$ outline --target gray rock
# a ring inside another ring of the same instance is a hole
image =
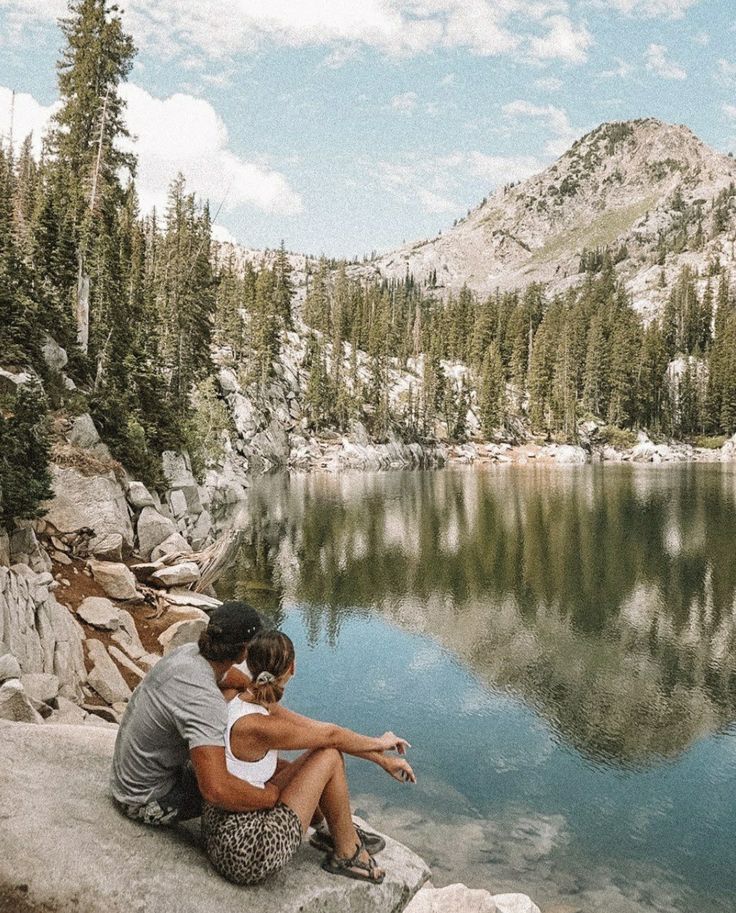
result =
[[[186,486],[179,489],[180,493],[184,495],[186,502],[186,512],[192,517],[197,516],[202,513],[203,507],[200,497],[199,488],[196,484],[195,486]]]
[[[37,573],[42,573],[51,569],[51,560],[39,543],[34,530],[31,526],[25,526],[14,531],[10,539],[10,564],[26,564]]]
[[[165,587],[174,586],[181,586],[196,582],[200,577],[200,571],[198,565],[193,562],[186,562],[162,568],[152,575],[152,580]]]
[[[170,509],[174,517],[178,519],[185,516],[188,512],[187,500],[182,490],[178,489],[169,492],[168,501]]]
[[[108,723],[116,725],[119,721],[121,714],[116,710],[109,706],[87,703],[82,705],[82,709],[87,713]]]
[[[134,674],[140,679],[144,679],[145,672],[138,667],[123,651],[116,647],[111,645],[109,648],[109,652],[111,656],[118,664]]]
[[[31,383],[33,379],[32,374],[25,372],[11,372],[0,368],[0,392],[6,394],[13,396],[17,393],[19,387]]]
[[[109,705],[119,701],[127,701],[133,694],[101,641],[89,638],[86,642],[90,658],[93,663],[93,668],[88,677],[88,683]]]
[[[380,860],[388,875],[380,887],[329,875],[319,868],[324,856],[304,843],[286,869],[262,885],[246,888],[234,886],[215,874],[202,851],[195,825],[167,829],[145,827],[119,814],[108,797],[108,784],[116,730],[89,725],[48,727],[0,724],[0,769],[8,773],[0,779],[0,806],[7,814],[3,821],[3,853],[0,859],[0,883],[9,887],[26,885],[19,897],[62,913],[102,913],[130,913],[137,910],[159,913],[241,913],[245,910],[276,913],[399,913],[429,874],[426,865],[414,853],[389,838]],[[74,840],[69,839],[69,822],[74,821]]]
[[[57,707],[47,719],[46,722],[54,724],[75,725],[83,724],[87,713],[78,705],[62,697],[57,697]]]
[[[60,685],[58,677],[50,673],[26,673],[21,676],[21,683],[27,695],[34,701],[47,703],[55,699],[59,693]]]
[[[48,511],[44,519],[62,533],[71,533],[85,527],[92,528],[96,534],[90,544],[90,551],[101,557],[103,547],[110,554],[112,537],[120,537],[113,540],[126,555],[132,550],[134,537],[126,499],[122,488],[112,472],[93,476],[86,476],[74,468],[64,468],[52,465],[51,470],[55,496],[48,504]]]
[[[0,642],[17,660],[23,673],[43,672],[55,674],[61,683],[61,694],[72,699],[81,695],[81,686],[87,677],[82,646],[83,636],[81,627],[66,607],[60,605],[49,591],[48,584],[54,579],[49,575],[36,575],[28,566],[18,565],[9,569],[0,567]]]
[[[11,565],[10,550],[10,540],[6,530],[0,530],[0,566],[8,567]]]
[[[16,679],[10,679],[0,686],[0,720],[37,724],[43,722],[43,718],[34,707],[30,698],[26,693],[20,681]]]
[[[498,913],[541,913],[539,908],[526,894],[512,893],[494,895],[493,897]]]
[[[145,655],[146,652],[139,640],[137,644],[136,642],[132,640],[126,631],[122,630],[113,633],[111,638],[126,654],[131,659],[136,660]]]
[[[204,547],[209,537],[212,530],[212,519],[210,513],[206,510],[202,510],[190,532],[190,536],[193,547],[198,550]]]
[[[139,551],[143,558],[148,559],[154,549],[177,532],[175,525],[171,520],[163,516],[150,506],[142,509],[138,521],[137,528]]]
[[[184,453],[178,453],[171,451],[165,451],[162,455],[162,466],[164,475],[171,489],[183,488],[189,486],[196,486],[196,481],[192,473],[188,454]]]
[[[165,654],[179,646],[197,641],[201,633],[207,626],[208,622],[200,619],[184,620],[176,622],[159,635],[158,640],[162,647]]]
[[[68,356],[66,351],[51,337],[47,337],[42,346],[41,350],[44,361],[51,371],[59,374],[68,363]]]
[[[118,617],[120,621],[120,632],[128,638],[130,642],[142,648],[142,645],[133,616],[127,611],[123,609],[118,609]]]
[[[93,559],[88,563],[94,578],[109,597],[125,601],[139,599],[135,575],[123,563],[105,562],[98,561]]]
[[[118,610],[109,599],[102,597],[87,597],[77,609],[77,615],[89,625],[103,630],[114,631],[120,627],[120,619]]]
[[[90,549],[93,555],[103,561],[120,562],[130,551],[127,547],[126,543],[121,535],[117,533],[110,533],[94,539]]]
[[[91,449],[100,443],[100,437],[90,413],[85,413],[75,417],[71,428],[67,435],[68,442],[75,446],[84,449]]]
[[[498,913],[498,909],[490,892],[480,889],[471,889],[462,884],[454,884],[441,888],[426,886],[419,890],[406,908],[405,913]]]
[[[150,556],[153,561],[157,561],[164,557],[176,554],[188,555],[192,553],[192,548],[179,532],[175,532],[153,549]]]
[[[49,552],[51,558],[53,562],[66,566],[68,566],[73,563],[71,558],[64,552],[53,549]]]
[[[10,679],[19,679],[21,675],[21,669],[18,660],[10,652],[6,652],[0,655],[0,684]]]
[[[133,481],[129,483],[127,494],[128,500],[132,507],[137,510],[141,510],[146,507],[156,507],[156,504],[151,494],[143,483],[137,481]]]

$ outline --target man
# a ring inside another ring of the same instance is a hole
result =
[[[111,789],[115,803],[130,817],[152,825],[169,825],[201,815],[202,799],[229,811],[239,812],[273,807],[278,798],[278,789],[273,785],[260,790],[231,775],[226,768],[224,740],[228,717],[227,706],[219,685],[233,665],[244,660],[248,643],[263,626],[260,615],[244,602],[227,602],[214,609],[198,644],[186,644],[163,657],[135,690],[122,719],[116,742],[112,768]]]

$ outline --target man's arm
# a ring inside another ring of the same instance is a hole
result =
[[[212,746],[199,746],[190,750],[190,755],[202,797],[212,805],[233,812],[243,812],[272,808],[279,799],[279,788],[267,784],[262,790],[234,776],[227,770],[224,747]]]
[[[251,683],[251,678],[236,666],[232,665],[219,682],[219,686],[222,691],[231,690],[237,692],[241,692],[247,689]]]

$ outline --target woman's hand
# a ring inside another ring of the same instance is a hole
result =
[[[407,741],[397,736],[392,732],[389,731],[379,738],[379,743],[380,747],[379,750],[384,751],[395,751],[400,755],[404,755],[411,746]]]
[[[416,783],[416,777],[411,767],[405,758],[393,756],[384,756],[383,761],[381,765],[387,773],[395,779],[401,782],[412,783]]]

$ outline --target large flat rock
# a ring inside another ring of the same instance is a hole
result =
[[[386,849],[378,858],[388,874],[382,886],[372,886],[326,874],[319,867],[323,855],[304,844],[292,864],[276,877],[257,887],[241,888],[229,884],[213,871],[199,845],[198,826],[156,830],[130,821],[116,811],[106,791],[116,731],[82,726],[44,726],[0,721],[0,913],[42,911],[48,913],[309,913],[399,913],[428,876],[428,868],[418,856],[389,838]]]

